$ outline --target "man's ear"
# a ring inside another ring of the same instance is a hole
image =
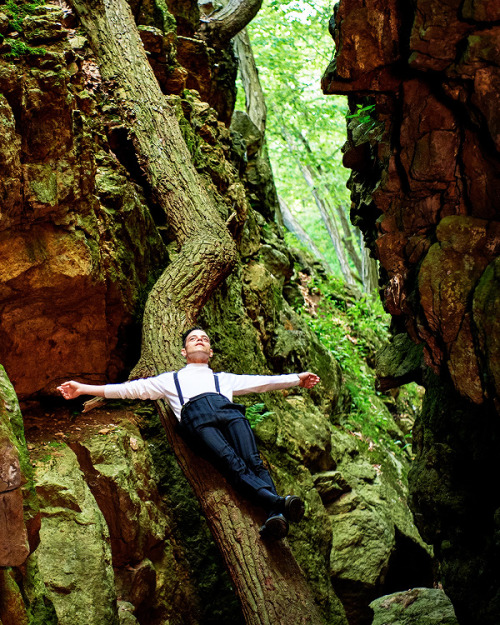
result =
[[[184,357],[186,357],[186,352],[185,348],[182,348],[181,351],[181,355]]]
[[[214,350],[210,349],[210,359],[213,355],[213,351]]]

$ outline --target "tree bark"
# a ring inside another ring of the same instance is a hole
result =
[[[217,206],[206,191],[193,165],[173,111],[162,94],[148,62],[129,7],[125,0],[71,0],[86,29],[107,89],[119,107],[123,122],[134,145],[138,161],[158,204],[163,207],[179,248],[179,253],[160,278],[149,295],[144,314],[142,355],[134,374],[152,374],[180,367],[180,332],[193,322],[204,303],[217,286],[231,270],[236,258],[235,246]],[[285,542],[269,545],[260,540],[255,511],[231,490],[216,470],[191,452],[175,432],[175,418],[165,402],[159,400],[157,407],[169,441],[201,504],[211,530],[222,554],[240,600],[246,621],[249,625],[278,624],[288,621],[313,625],[320,625],[322,621],[303,576]]]
[[[267,109],[264,94],[261,86],[248,32],[245,28],[235,38],[235,49],[239,63],[239,68],[245,94],[246,106],[246,111],[251,120],[263,134],[265,133],[267,114]]]
[[[378,270],[378,264],[376,260],[370,256],[370,250],[362,242],[362,272],[363,288],[366,293],[371,293],[375,292],[379,285],[378,282],[379,277]]]
[[[343,233],[343,241],[349,256],[354,265],[359,275],[362,275],[362,260],[355,248],[353,242],[353,233],[349,224],[344,207],[338,203],[335,203],[336,211],[340,221]]]
[[[130,10],[125,1],[97,0],[74,0],[73,4],[86,28],[98,60],[101,75],[120,109],[122,120],[127,127],[142,171],[159,205],[164,209],[169,226],[180,249],[180,253],[168,267],[153,288],[146,305],[145,319],[152,319],[144,324],[141,360],[135,372],[140,375],[157,373],[159,364],[154,362],[153,345],[158,339],[165,341],[166,348],[172,348],[171,337],[193,322],[202,306],[216,287],[230,272],[236,259],[235,245],[217,207],[206,191],[191,161],[191,157],[182,137],[174,111],[163,95],[149,64]],[[162,302],[162,319],[152,308],[152,302]]]
[[[201,23],[198,33],[203,38],[211,45],[219,48],[223,47],[250,23],[259,10],[262,4],[262,0],[229,0],[226,5],[210,14],[200,19]]]
[[[272,204],[278,225],[281,229],[284,225],[280,203],[272,174],[272,168],[267,147],[267,142],[265,134],[267,117],[267,108],[264,93],[262,89],[248,32],[245,28],[234,38],[235,52],[238,58],[239,70],[245,94],[246,112],[252,122],[262,134],[262,140],[256,160],[256,169],[260,172],[270,172],[272,178],[268,195],[268,203]]]

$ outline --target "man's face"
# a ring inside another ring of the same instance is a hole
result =
[[[193,330],[187,337],[185,343],[185,347],[181,350],[181,354],[186,358],[187,363],[207,363],[213,354],[210,344],[210,340],[207,334],[201,330]]]

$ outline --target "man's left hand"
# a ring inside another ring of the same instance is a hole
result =
[[[298,374],[300,381],[299,386],[306,388],[311,388],[315,386],[320,380],[319,376],[313,373],[309,372],[304,372],[299,374]]]

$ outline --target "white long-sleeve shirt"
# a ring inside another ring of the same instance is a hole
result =
[[[179,421],[181,417],[181,405],[174,382],[173,372],[167,372],[154,377],[129,381],[121,384],[107,384],[104,388],[104,397],[111,399],[158,399],[163,398],[167,400]],[[240,375],[222,372],[218,376],[221,394],[231,401],[233,396],[242,395],[254,392],[262,392],[289,388],[298,385],[300,381],[298,374],[273,375]],[[200,394],[208,392],[217,392],[215,387],[214,374],[207,364],[190,363],[178,372],[178,378],[184,402]]]

